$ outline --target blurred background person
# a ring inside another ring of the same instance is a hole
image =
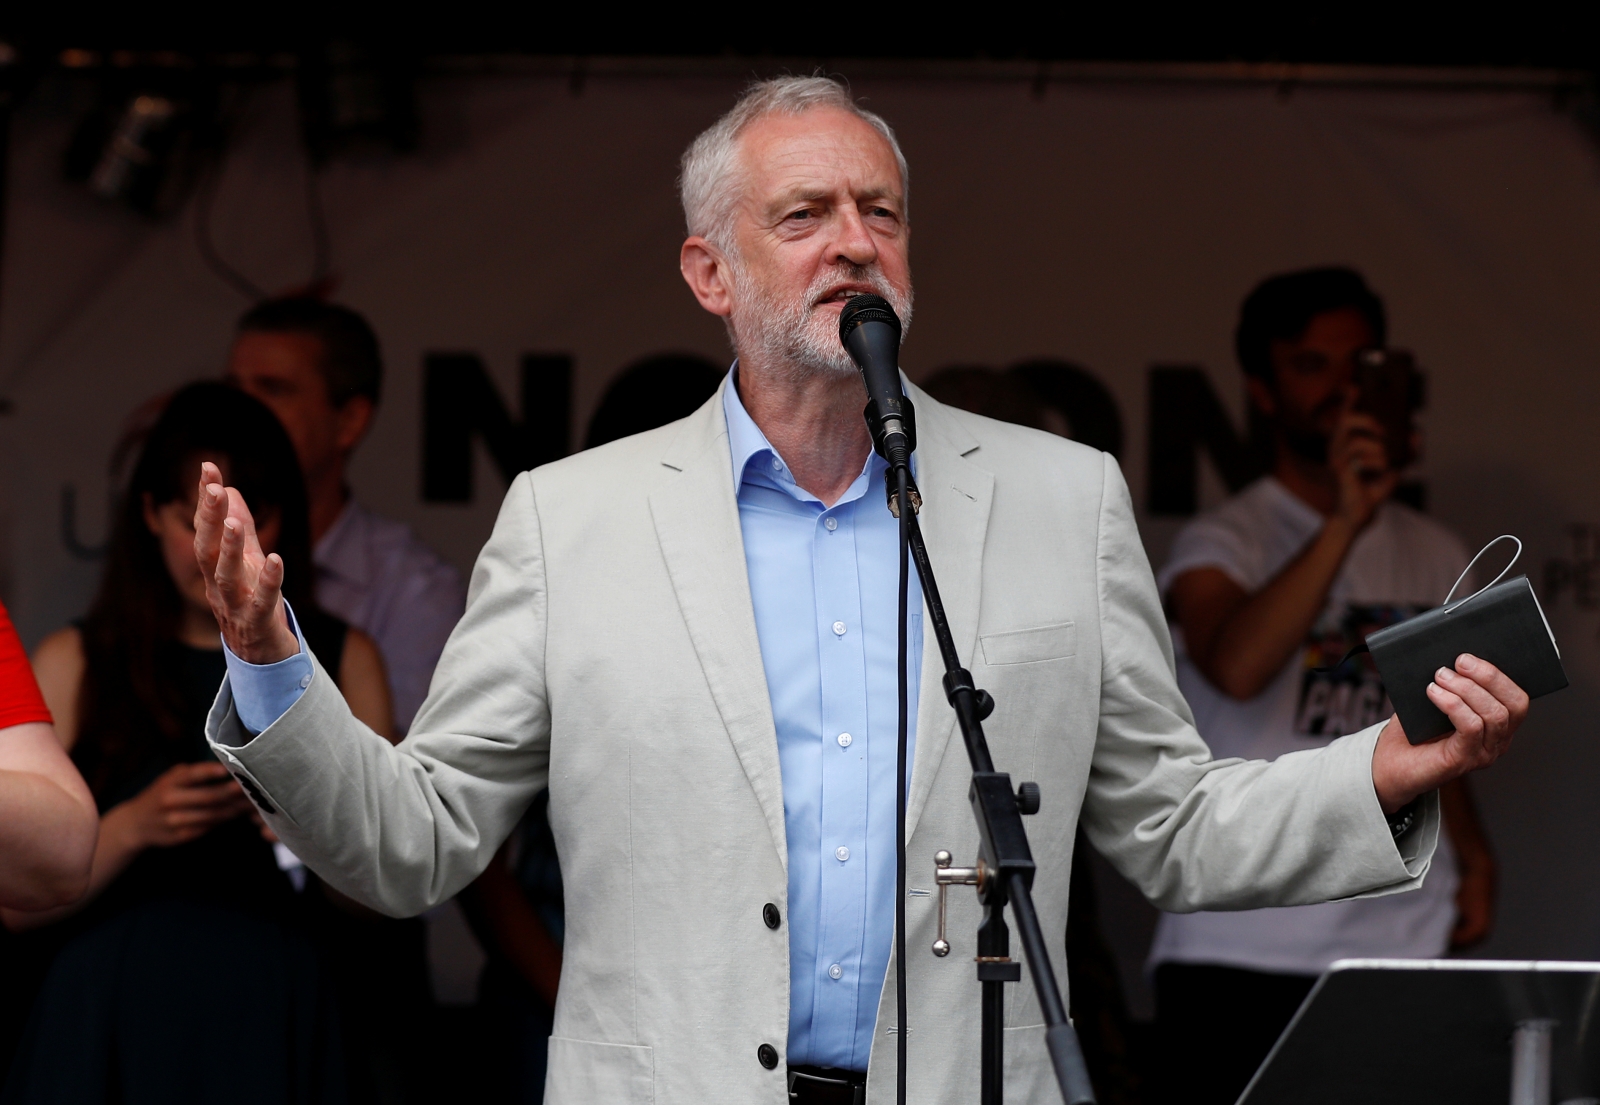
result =
[[[1385,718],[1393,710],[1367,657],[1340,666],[1342,656],[1371,632],[1439,604],[1469,562],[1461,540],[1438,523],[1393,498],[1399,481],[1378,419],[1357,409],[1357,357],[1385,345],[1388,329],[1383,304],[1354,270],[1324,267],[1270,278],[1245,299],[1235,337],[1250,402],[1271,435],[1270,473],[1182,530],[1158,579],[1173,625],[1181,688],[1215,757],[1269,758],[1322,745]],[[1162,916],[1150,956],[1156,995],[1157,1078],[1167,1082],[1162,1100],[1197,1105],[1234,1102],[1322,971],[1337,959],[1349,957],[1434,958],[1485,939],[1493,917],[1495,867],[1463,780],[1442,792],[1446,828],[1425,884],[1415,893],[1291,908]]]
[[[227,379],[270,407],[290,434],[306,481],[318,605],[373,637],[386,664],[394,711],[395,731],[403,736],[426,695],[436,662],[465,605],[465,594],[458,572],[426,546],[407,525],[373,514],[352,497],[346,475],[351,456],[368,431],[380,399],[383,369],[378,340],[366,320],[353,310],[312,298],[282,298],[263,302],[242,316],[228,362]]]
[[[0,603],[0,906],[36,910],[71,903],[87,888],[98,823],[93,798],[52,731],[52,720],[6,608]]]
[[[205,744],[202,726],[226,671],[223,650],[194,553],[193,521],[200,463],[208,459],[226,471],[261,517],[260,538],[309,581],[310,544],[304,488],[290,440],[269,409],[232,387],[204,382],[176,392],[148,435],[122,502],[99,593],[84,622],[48,637],[36,651],[36,670],[60,740],[88,782],[102,815],[87,896],[76,905],[43,912],[0,911],[11,931],[49,927],[37,950],[58,946],[6,1085],[4,1101],[333,1102],[346,1100],[346,1069],[327,964],[316,948],[327,928],[323,895],[301,894],[307,874],[257,823],[250,802]],[[393,727],[381,660],[371,639],[318,609],[303,592],[294,606],[305,637],[337,662],[331,673],[355,711],[382,735]],[[225,1057],[208,1043],[221,1030],[244,1050]]]

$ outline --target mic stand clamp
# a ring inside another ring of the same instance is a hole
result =
[[[972,885],[978,887],[980,894],[987,871],[981,861],[975,868],[955,868],[951,866],[952,856],[948,851],[940,850],[935,855],[935,877],[939,895],[938,930],[937,937],[932,946],[933,955],[942,958],[949,954],[951,947],[946,937],[947,889],[949,885]]]
[[[952,948],[946,937],[947,888],[952,885],[974,885],[982,899],[988,870],[980,858],[976,867],[958,868],[950,866],[952,859],[950,852],[941,850],[935,854],[935,877],[939,890],[939,911],[938,936],[931,949],[936,957],[946,957]],[[979,955],[974,957],[977,967],[977,976],[980,983],[994,983],[1019,982],[1021,978],[1021,964],[1012,960],[1009,955],[991,956]],[[989,1032],[989,1017],[985,1017],[985,1032]],[[984,994],[987,1014],[987,988]]]

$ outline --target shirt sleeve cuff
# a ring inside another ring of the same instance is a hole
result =
[[[300,646],[297,653],[276,663],[264,665],[251,664],[237,657],[223,641],[223,647],[236,710],[240,721],[246,730],[253,735],[266,730],[291,708],[311,684],[314,669],[304,637],[288,601],[284,600],[288,620]]]

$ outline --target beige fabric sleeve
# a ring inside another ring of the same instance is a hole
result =
[[[417,914],[452,896],[482,871],[547,778],[550,724],[544,679],[546,590],[539,519],[530,476],[525,473],[512,482],[494,530],[473,571],[466,612],[445,647],[428,696],[403,744],[393,747],[353,717],[330,677],[318,664],[310,688],[284,716],[253,739],[240,725],[226,680],[206,724],[213,751],[247,785],[270,826],[293,852],[338,890],[382,912],[398,916]]]
[[[1081,822],[1094,845],[1158,907],[1176,912],[1292,905],[1400,892],[1420,885],[1435,849],[1440,819],[1437,796],[1429,796],[1415,825],[1395,843],[1372,787],[1371,760],[1380,725],[1337,740],[1325,748],[1288,754],[1273,762],[1212,759],[1177,685],[1168,628],[1134,519],[1128,490],[1114,459],[1105,458],[1097,565],[1103,664],[1099,727]]]

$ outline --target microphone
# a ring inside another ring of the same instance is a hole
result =
[[[878,295],[862,294],[850,298],[840,314],[840,341],[860,370],[868,393],[868,403],[864,412],[872,435],[875,451],[887,461],[892,469],[905,468],[909,475],[909,457],[915,446],[914,412],[911,403],[904,393],[898,368],[898,352],[902,331],[901,323],[890,304]]]

